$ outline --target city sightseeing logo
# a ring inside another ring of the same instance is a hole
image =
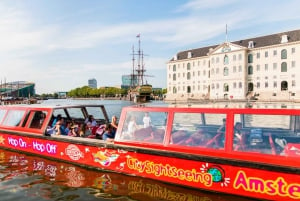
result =
[[[227,187],[227,186],[230,182],[230,178],[226,178],[225,175],[225,171],[219,166],[213,165],[209,166],[207,162],[206,164],[203,164],[201,168],[200,167],[201,172],[205,172],[211,174],[212,176],[212,181],[216,183],[220,183],[222,187]]]

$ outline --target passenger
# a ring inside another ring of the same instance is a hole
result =
[[[90,135],[91,133],[90,129],[89,128],[86,123],[82,123],[84,124],[81,124],[81,126],[79,130],[79,136],[82,137],[86,137]]]
[[[133,116],[132,116],[128,124],[128,131],[129,135],[131,135],[132,136],[134,132],[138,129],[138,127],[136,123],[136,118]]]
[[[80,136],[78,134],[78,125],[77,125],[70,123],[70,129],[68,133],[68,136],[76,137]]]
[[[242,129],[241,131],[242,127],[242,123],[240,122],[236,122],[234,129],[234,137],[235,141],[241,141],[242,139]]]
[[[44,121],[46,117],[46,115],[43,111],[40,115],[39,128],[41,128]]]
[[[102,137],[103,140],[109,142],[113,142],[115,137],[115,131],[114,133],[113,128],[111,124],[107,124],[105,128],[105,131]]]
[[[55,127],[58,120],[62,118],[62,115],[60,114],[59,113],[55,119],[54,117],[54,119],[51,126],[53,129]]]
[[[87,119],[86,118],[85,123],[89,126],[87,127],[92,127],[97,126],[97,123],[93,116],[94,115],[89,115]]]
[[[144,117],[143,118],[144,128],[150,127],[151,123],[151,119],[148,112],[146,112]]]
[[[57,122],[55,126],[55,134],[58,135],[67,135],[65,128],[64,119],[61,117],[60,116],[57,120]]]
[[[219,133],[225,133],[226,127],[226,118],[223,118],[222,122],[223,120],[223,123],[217,131]]]
[[[186,145],[193,146],[205,146],[210,139],[208,137],[203,131],[204,130],[200,129],[199,130],[192,134],[188,140],[186,140]]]
[[[117,118],[116,116],[112,116],[112,120],[110,124],[112,127],[113,132],[116,133],[118,127]]]

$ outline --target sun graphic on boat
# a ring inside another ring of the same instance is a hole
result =
[[[216,183],[220,183],[222,187],[227,187],[227,186],[230,182],[230,178],[226,178],[225,176],[225,172],[220,166],[212,165],[210,167],[208,163],[202,164],[202,167],[200,168],[201,172],[205,172],[211,174],[212,176],[212,181]]]

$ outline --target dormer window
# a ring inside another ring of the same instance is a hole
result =
[[[187,58],[190,59],[188,58],[192,58],[192,53],[190,52],[188,52]]]
[[[248,44],[248,48],[254,48],[254,42],[253,41],[249,41]]]
[[[281,38],[281,43],[287,43],[288,41],[288,35],[282,35]]]

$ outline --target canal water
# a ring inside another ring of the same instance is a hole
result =
[[[94,170],[73,165],[26,154],[0,149],[0,201],[82,201],[90,201],[94,200],[109,201],[188,201],[249,201],[253,199],[202,191],[195,189],[186,188],[144,178],[114,173]],[[87,103],[92,104],[104,104],[110,117],[114,115],[120,116],[122,107],[135,104],[131,102],[118,100],[47,100],[40,104],[56,104],[54,105]],[[146,104],[155,105],[162,105],[166,103],[162,102],[152,102]]]

